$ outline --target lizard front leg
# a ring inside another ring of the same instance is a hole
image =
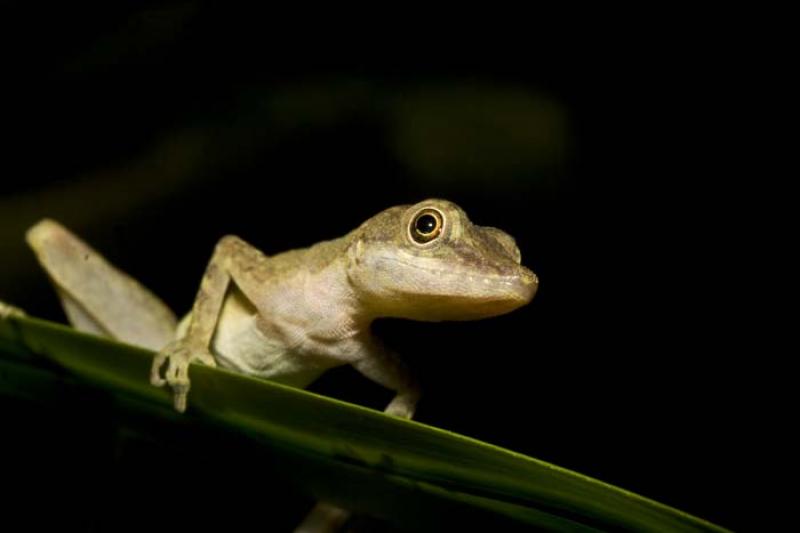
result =
[[[190,316],[190,322],[185,335],[171,343],[158,353],[154,360],[151,370],[151,384],[162,387],[166,382],[173,388],[175,408],[181,412],[185,411],[190,382],[188,375],[188,369],[191,362],[197,360],[210,366],[216,366],[216,361],[210,350],[210,345],[216,329],[227,291],[232,281],[252,300],[264,278],[264,273],[269,272],[269,260],[267,256],[238,237],[228,235],[222,238],[217,245],[203,277]],[[165,362],[167,366],[164,379],[160,374]]]
[[[387,388],[396,391],[396,395],[387,406],[383,412],[404,418],[412,418],[418,401],[421,395],[421,389],[418,382],[410,372],[400,357],[385,348],[373,340],[367,355],[353,364],[356,370],[369,379]]]
[[[385,387],[397,392],[385,409],[385,413],[404,418],[412,418],[418,401],[421,395],[421,390],[418,382],[409,371],[404,362],[395,354],[385,348],[374,339],[370,339],[367,343],[366,354],[353,365],[356,370],[369,379]],[[295,529],[293,533],[331,533],[337,531],[351,516],[351,512],[326,502],[318,502],[307,515],[301,524]]]
[[[190,321],[186,334],[170,343],[157,354],[152,364],[150,380],[153,385],[158,386],[169,384],[173,391],[175,409],[181,412],[185,411],[190,384],[188,369],[191,362],[197,360],[210,366],[216,366],[216,361],[210,351],[210,344],[214,334],[227,290],[232,279],[230,272],[234,254],[233,243],[239,239],[227,235],[219,241],[205,272],[191,311]],[[161,376],[161,368],[167,363],[164,379]]]

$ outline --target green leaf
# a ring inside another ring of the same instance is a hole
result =
[[[389,520],[400,527],[430,530],[491,527],[505,530],[535,527],[559,531],[584,531],[616,529],[671,531],[726,531],[718,526],[656,502],[565,469],[467,437],[305,391],[219,369],[193,365],[188,418],[172,412],[169,392],[150,386],[148,376],[152,352],[77,332],[62,325],[31,318],[0,319],[0,390],[41,401],[57,400],[65,383],[102,390],[118,399],[121,406],[132,402],[145,407],[149,416],[171,421],[196,420],[243,434],[279,458],[284,470],[296,485],[315,497]]]

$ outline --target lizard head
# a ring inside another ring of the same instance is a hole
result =
[[[348,277],[359,300],[375,315],[434,321],[477,319],[506,313],[530,302],[537,290],[538,280],[534,273],[520,264],[520,253],[513,238],[499,229],[474,225],[463,210],[451,202],[432,199],[410,206],[406,205],[390,208],[369,219],[353,232],[348,251]]]

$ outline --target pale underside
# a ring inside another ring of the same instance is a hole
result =
[[[288,347],[281,341],[271,337],[264,331],[263,322],[255,308],[236,287],[230,289],[226,297],[211,346],[212,352],[220,366],[243,373],[257,376],[300,388],[306,387],[328,369],[334,366],[339,362],[308,355]],[[192,316],[188,313],[181,321],[178,327],[176,338],[184,337]]]

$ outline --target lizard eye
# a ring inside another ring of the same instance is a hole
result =
[[[443,216],[438,210],[427,208],[417,213],[412,219],[409,228],[409,232],[412,239],[419,244],[424,244],[432,241],[438,237],[442,232],[444,221]]]

